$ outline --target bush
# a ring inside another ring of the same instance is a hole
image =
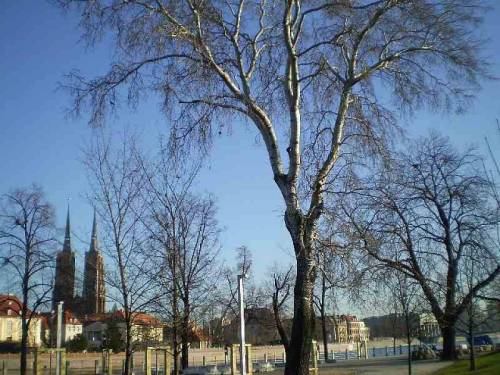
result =
[[[424,347],[418,347],[418,349],[413,351],[411,355],[412,359],[415,360],[434,359],[437,357],[434,351],[428,348]]]
[[[66,343],[66,349],[70,352],[81,352],[88,349],[88,342],[86,338],[86,337],[81,334],[77,334],[73,339]]]
[[[117,321],[113,320],[109,320],[107,323],[107,328],[106,333],[105,340],[103,340],[103,348],[111,349],[116,353],[121,352],[124,348],[124,343],[122,339],[122,336],[118,327]]]

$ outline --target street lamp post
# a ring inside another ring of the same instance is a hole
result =
[[[62,325],[63,305],[63,301],[58,302],[57,311],[57,327],[56,344],[56,348],[59,349],[61,348],[62,334]],[[61,373],[61,353],[58,349],[58,351],[56,351],[56,375],[60,375]]]
[[[239,298],[240,318],[240,375],[246,375],[246,361],[245,340],[245,327],[244,306],[244,302],[243,298],[244,294],[243,284],[243,280],[247,276],[244,274],[238,276],[238,294]]]

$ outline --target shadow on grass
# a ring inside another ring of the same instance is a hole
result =
[[[468,374],[479,375],[496,375],[500,374],[500,352],[496,352],[482,355],[476,358],[476,369],[473,373],[469,369],[469,360],[467,359],[461,360],[449,366],[439,370],[432,375],[464,375]]]

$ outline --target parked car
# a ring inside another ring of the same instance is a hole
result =
[[[474,346],[494,345],[493,341],[490,336],[486,335],[482,335],[480,336],[475,336],[473,342],[474,340]]]

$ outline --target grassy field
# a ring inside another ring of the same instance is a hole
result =
[[[434,373],[434,375],[472,375],[470,374],[479,375],[496,375],[500,374],[500,352],[495,352],[497,353],[492,353],[481,356],[476,359],[476,372],[469,372],[469,360],[461,360],[457,362],[452,365],[442,369]]]

